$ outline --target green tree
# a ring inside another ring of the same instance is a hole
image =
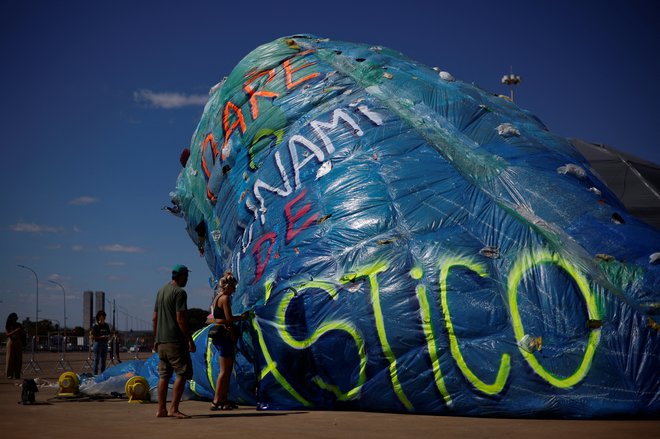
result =
[[[84,336],[85,334],[84,335],[85,332],[83,328],[79,326],[76,326],[73,330],[69,330],[68,333],[69,335],[76,336]]]

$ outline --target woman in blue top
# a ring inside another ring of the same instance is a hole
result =
[[[213,318],[206,323],[214,323],[217,325],[224,325],[223,337],[216,337],[213,341],[214,346],[218,349],[220,369],[217,379],[215,393],[210,410],[230,410],[237,407],[236,404],[228,400],[229,382],[234,363],[235,353],[235,345],[237,337],[236,329],[232,323],[238,321],[246,320],[249,316],[249,312],[245,312],[239,316],[233,316],[231,308],[231,296],[235,291],[237,282],[231,272],[226,272],[219,282],[219,291],[213,302],[212,308],[213,312]]]

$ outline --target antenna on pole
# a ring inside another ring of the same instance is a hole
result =
[[[501,83],[509,86],[510,88],[510,98],[513,103],[514,99],[514,92],[513,87],[521,82],[521,77],[513,74],[512,68],[511,66],[510,74],[502,76]]]

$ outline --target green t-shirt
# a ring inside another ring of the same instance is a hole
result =
[[[182,288],[169,282],[159,290],[154,309],[157,314],[156,343],[186,343],[187,339],[182,332],[177,323],[176,318],[176,311],[187,311],[187,292]]]

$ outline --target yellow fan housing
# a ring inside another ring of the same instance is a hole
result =
[[[74,372],[68,371],[61,374],[58,381],[59,387],[58,396],[76,396],[79,392],[79,384],[80,384],[78,376]]]
[[[125,387],[125,392],[128,397],[130,403],[139,403],[146,402],[150,401],[150,396],[149,387],[148,383],[144,377],[140,376],[133,376],[126,382]]]

